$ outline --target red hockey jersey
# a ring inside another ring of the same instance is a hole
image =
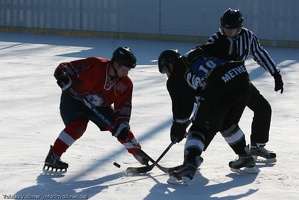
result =
[[[92,57],[84,59],[68,62],[70,63],[61,63],[59,67],[63,66],[67,68],[67,70],[71,77],[72,81],[72,86],[79,94],[83,96],[96,106],[103,107],[114,106],[116,123],[119,121],[125,121],[129,122],[131,114],[132,106],[132,98],[133,84],[131,80],[128,76],[121,78],[116,78],[113,80],[111,80],[108,74],[108,67],[110,63],[110,60],[104,58],[96,57]]]

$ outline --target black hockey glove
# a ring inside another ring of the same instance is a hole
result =
[[[72,82],[68,74],[63,70],[57,70],[56,72],[55,70],[54,77],[56,78],[57,82],[57,84],[61,87],[62,91],[65,91],[66,90],[71,86]]]
[[[277,91],[281,90],[281,94],[282,94],[284,89],[283,87],[284,83],[283,83],[281,74],[279,72],[275,72],[273,75],[275,82],[275,87],[274,89],[277,93]]]
[[[170,136],[171,142],[175,142],[178,143],[183,140],[183,139],[185,136],[187,125],[187,123],[181,124],[174,121],[173,122],[173,123],[171,127],[170,134]]]
[[[124,121],[122,121],[118,123],[112,131],[112,135],[116,137],[121,140],[126,140],[130,130],[130,126],[128,122]]]

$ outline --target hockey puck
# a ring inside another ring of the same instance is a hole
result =
[[[113,165],[119,168],[121,167],[121,165],[115,162],[114,161]]]

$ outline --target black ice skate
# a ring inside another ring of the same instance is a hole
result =
[[[243,173],[255,174],[259,173],[259,169],[256,168],[256,166],[255,161],[252,155],[248,154],[241,154],[233,161],[229,162],[229,166],[232,172]]]
[[[167,182],[170,184],[175,184],[188,185],[193,178],[197,170],[197,169],[203,161],[203,158],[199,156],[197,156],[195,162],[185,162],[181,169],[174,171],[169,174],[169,178]]]
[[[276,153],[273,152],[268,150],[265,148],[265,144],[258,144],[255,146],[251,146],[250,148],[250,152],[257,163],[275,163],[277,161],[276,158]]]
[[[48,172],[55,173],[55,172],[64,173],[67,171],[68,165],[66,162],[61,161],[60,157],[54,154],[51,149],[52,149],[52,146],[51,146],[48,154],[45,160],[45,163],[43,169],[44,172]]]

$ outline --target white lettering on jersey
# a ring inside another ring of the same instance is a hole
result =
[[[229,81],[235,77],[242,73],[246,73],[247,72],[245,67],[242,65],[240,66],[239,66],[228,71],[227,73],[222,76],[222,79],[225,83]]]

